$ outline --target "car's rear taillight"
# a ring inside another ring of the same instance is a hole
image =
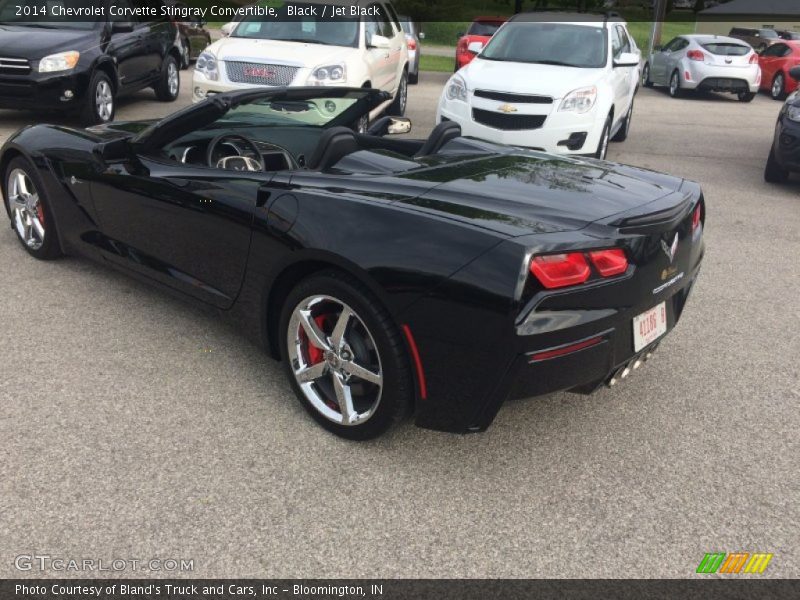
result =
[[[570,253],[539,256],[533,258],[530,267],[530,271],[541,283],[547,290],[580,284],[588,280],[590,274],[590,270],[583,253]]]
[[[759,64],[759,55],[755,53],[754,53],[750,56],[749,60],[749,64]]]
[[[706,55],[702,51],[698,50],[691,50],[687,52],[687,57],[691,60],[703,62],[706,58]]]
[[[590,259],[601,276],[605,277],[609,277],[621,274],[627,271],[628,265],[628,261],[625,252],[621,249],[608,249],[604,250],[594,251],[589,253]]]
[[[692,215],[692,232],[696,231],[700,227],[702,218],[702,205],[698,204],[695,209]]]
[[[408,38],[407,41],[408,50],[412,50],[410,51],[416,50],[417,46],[416,40],[413,38]]]

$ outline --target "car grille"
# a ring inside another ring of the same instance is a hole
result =
[[[234,61],[225,61],[225,66],[228,78],[231,82],[276,86],[285,86],[290,84],[293,80],[299,67],[280,65]]]
[[[474,90],[474,96],[504,102],[513,102],[527,104],[553,104],[553,98],[548,96],[517,94],[484,90]]]
[[[23,75],[31,73],[31,67],[29,62],[27,59],[13,58],[0,57],[0,73],[12,75]]]
[[[507,114],[474,108],[472,111],[473,120],[477,122],[496,129],[505,130],[531,130],[541,128],[547,117],[546,115]]]

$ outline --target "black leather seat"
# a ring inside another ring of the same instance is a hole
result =
[[[461,129],[460,125],[452,121],[443,121],[435,127],[422,147],[416,152],[415,157],[422,157],[437,153],[447,142],[461,136]]]
[[[341,126],[327,129],[320,137],[316,147],[312,154],[306,161],[307,168],[311,170],[323,171],[331,167],[348,154],[358,151],[360,148],[355,135],[351,129]]]

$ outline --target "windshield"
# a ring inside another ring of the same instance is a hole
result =
[[[229,111],[212,125],[213,128],[225,127],[236,128],[244,127],[249,128],[294,126],[309,127],[325,127],[346,111],[354,106],[360,96],[347,97],[303,99],[271,98],[261,99],[251,103],[241,105]]]
[[[520,22],[507,24],[494,35],[480,55],[482,59],[499,61],[544,64],[582,68],[600,68],[606,65],[607,57],[607,46],[605,28],[596,26],[555,23],[542,23]]]
[[[103,18],[102,14],[96,14],[103,4],[90,0],[48,0],[44,2],[40,0],[0,0],[0,24],[49,29],[76,29],[89,30],[94,28]],[[76,21],[72,19],[85,17],[85,20]]]
[[[761,30],[761,36],[764,38],[772,39],[776,39],[779,37],[776,31],[769,29],[765,29],[767,30]]]
[[[487,36],[492,36],[499,28],[504,23],[501,21],[497,22],[477,21],[471,24],[467,32],[467,35]]]
[[[327,13],[327,17],[318,20],[314,17],[301,18],[288,15],[287,6],[277,9],[277,16],[267,20],[257,15],[248,17],[241,22],[232,33],[231,37],[236,37],[298,42],[337,46],[358,47],[359,22],[346,17],[334,18],[329,15],[334,13],[333,6],[320,3],[309,4],[299,3],[292,3],[292,7],[300,9],[304,7],[314,7],[317,14]]]

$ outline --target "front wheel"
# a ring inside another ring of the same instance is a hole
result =
[[[787,181],[789,177],[789,171],[782,166],[780,164],[777,160],[773,146],[770,152],[765,170],[764,177],[765,181],[769,183],[783,183]]]
[[[93,75],[89,85],[81,112],[80,119],[83,125],[88,126],[107,123],[113,121],[115,112],[115,96],[113,87],[110,78],[103,71],[97,71]]]
[[[280,320],[281,356],[291,384],[302,405],[321,426],[341,437],[354,440],[365,440],[381,435],[408,413],[413,400],[414,384],[407,353],[400,333],[388,313],[368,289],[347,275],[337,271],[326,271],[311,276],[299,283],[286,300]]]
[[[168,102],[172,102],[176,100],[179,94],[180,88],[180,77],[178,63],[174,56],[170,55],[166,57],[162,68],[162,72],[159,82],[155,88],[156,97],[161,101]]]
[[[605,123],[597,149],[594,156],[598,159],[605,160],[607,156],[610,137],[610,132],[612,124],[612,118],[610,114]]]
[[[388,108],[386,112],[388,115],[395,116],[404,116],[407,102],[407,91],[408,77],[407,72],[404,71],[401,76],[395,96],[393,101]]]
[[[6,202],[12,225],[23,247],[35,258],[46,260],[60,256],[61,252],[52,211],[35,167],[22,157],[17,157],[10,162],[4,174]]]

